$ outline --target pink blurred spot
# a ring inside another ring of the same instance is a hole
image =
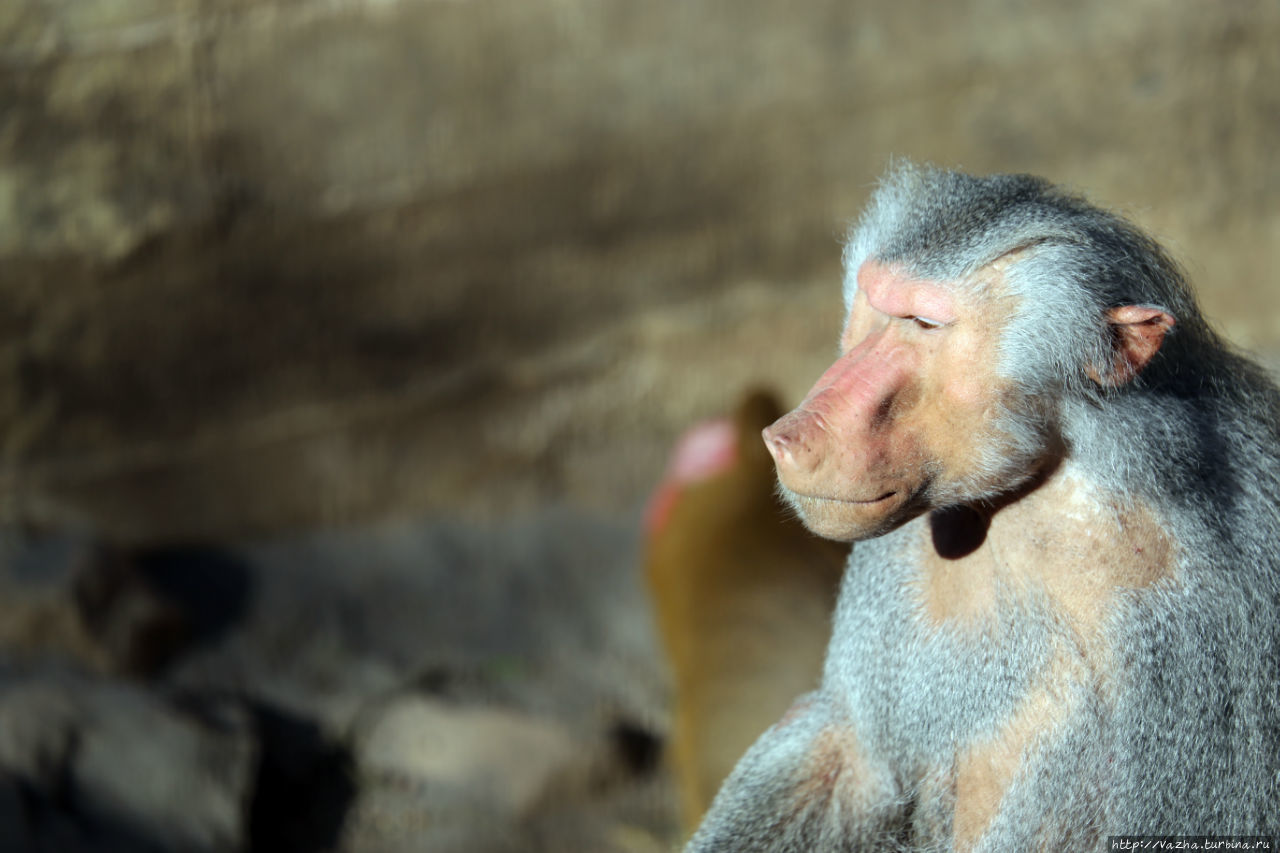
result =
[[[645,529],[651,535],[661,530],[666,524],[684,486],[703,481],[730,469],[737,460],[737,440],[732,421],[725,417],[701,423],[686,431],[678,441],[661,483],[650,500],[645,513]]]

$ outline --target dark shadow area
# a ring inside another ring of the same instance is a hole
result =
[[[991,519],[989,515],[985,515],[968,506],[956,506],[930,512],[929,519],[933,545],[938,555],[947,559],[959,559],[974,553],[985,542]]]
[[[249,569],[241,557],[228,550],[207,546],[137,549],[99,544],[91,549],[75,573],[72,590],[76,611],[87,632],[108,653],[115,671],[137,677],[158,677],[186,651],[216,643],[243,619],[251,585]]]
[[[180,848],[156,839],[144,829],[137,827],[124,818],[114,819],[98,815],[90,816],[74,811],[73,806],[60,797],[52,797],[20,783],[16,786],[24,825],[7,827],[0,836],[6,842],[5,853],[215,853],[215,848],[184,846]]]
[[[638,777],[647,777],[659,768],[663,752],[665,741],[660,734],[635,722],[627,720],[617,720],[608,732],[614,749],[625,769],[631,774]]]
[[[244,618],[251,593],[251,576],[247,562],[235,552],[214,546],[188,546],[139,550],[134,557],[140,574],[150,588],[163,598],[181,609],[189,626],[191,642],[198,645],[212,644],[220,640]]]
[[[345,818],[357,792],[351,758],[346,749],[325,737],[315,722],[262,702],[252,702],[250,706],[262,749],[253,801],[250,809],[248,850],[252,853],[318,853],[336,848]]]

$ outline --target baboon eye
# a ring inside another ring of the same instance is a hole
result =
[[[942,322],[919,316],[911,316],[904,318],[911,321],[920,328],[926,330],[935,330],[945,326]]]

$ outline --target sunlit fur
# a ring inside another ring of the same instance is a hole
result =
[[[847,241],[845,299],[852,303],[858,269],[867,258],[897,265],[913,276],[952,283],[961,295],[995,259],[1022,250],[1003,278],[1019,308],[1000,342],[999,372],[1016,391],[999,419],[1001,440],[975,436],[985,474],[973,493],[947,495],[944,502],[988,505],[1017,498],[1029,461],[1053,455],[1058,473],[1118,507],[1139,506],[1153,514],[1176,557],[1165,582],[1119,594],[1102,627],[1109,657],[1098,681],[1063,681],[1065,719],[1047,719],[1033,759],[1025,762],[972,850],[1105,850],[1109,834],[1280,834],[1280,392],[1259,368],[1234,353],[1208,328],[1180,272],[1157,245],[1129,223],[1035,177],[979,177],[897,163],[883,179]],[[909,589],[914,566],[906,562],[931,520],[927,514],[879,538],[856,545],[846,571],[822,684],[749,751],[718,797],[688,851],[952,850],[954,793],[935,774],[966,747],[1000,730],[1072,635],[1050,602],[996,587],[993,621],[973,631],[926,621]],[[1114,355],[1105,309],[1130,304],[1159,307],[1177,320],[1152,362],[1132,381],[1110,388],[1089,375]],[[834,731],[859,746],[840,752],[825,746]]]

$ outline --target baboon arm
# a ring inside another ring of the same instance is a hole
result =
[[[802,851],[859,849],[860,844],[872,844],[898,817],[899,801],[888,768],[868,757],[851,722],[833,711],[833,705],[819,692],[800,698],[777,724],[764,733],[744,756],[718,794],[702,824],[686,848],[686,853],[798,853]]]

